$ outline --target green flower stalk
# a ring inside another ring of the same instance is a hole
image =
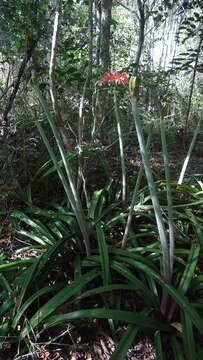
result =
[[[158,231],[162,249],[163,255],[163,271],[164,279],[170,283],[171,277],[170,254],[167,234],[165,229],[164,222],[162,214],[162,210],[159,202],[155,186],[151,169],[147,150],[144,139],[143,132],[141,124],[139,111],[138,104],[138,91],[139,93],[138,83],[137,79],[131,78],[129,83],[129,87],[131,95],[132,111],[136,129],[140,150],[143,164],[149,189],[151,197],[155,215]],[[165,316],[168,302],[169,297],[165,290],[162,297],[161,311]]]
[[[165,123],[163,115],[162,117],[161,115],[160,122],[161,137],[163,154],[165,173],[166,182],[167,200],[168,221],[169,239],[169,244],[170,262],[170,266],[171,276],[172,276],[173,271],[173,267],[174,247],[174,241],[175,243],[174,236],[174,229],[172,201],[172,194],[170,177],[169,162],[167,147],[166,140],[165,127]]]
[[[178,181],[179,186],[181,184],[182,184],[185,173],[191,156],[191,154],[193,150],[196,140],[197,137],[200,131],[202,121],[203,117],[203,109],[201,109],[201,113],[200,118],[198,122],[195,130],[194,133],[189,149],[186,157],[183,164],[180,175]]]
[[[117,123],[117,129],[119,140],[120,159],[121,161],[122,180],[122,200],[123,206],[125,205],[126,201],[126,191],[127,186],[126,181],[126,176],[125,157],[123,141],[123,137],[120,119],[119,106],[118,107],[117,97],[116,88],[114,88],[114,99],[115,111],[115,115]]]
[[[125,156],[124,150],[122,130],[120,118],[119,107],[117,99],[117,94],[115,85],[113,90],[114,96],[114,102],[115,114],[117,125],[117,129],[119,140],[120,159],[121,161],[122,181],[122,200],[123,206],[125,205],[126,201],[126,194],[127,190],[126,177]],[[129,80],[126,73],[124,71],[121,75],[119,72],[112,73],[110,72],[105,72],[107,73],[104,73],[101,79],[101,83],[112,83],[118,85],[124,84],[128,84]]]
[[[139,169],[139,170],[136,182],[134,189],[130,207],[126,225],[122,241],[122,248],[126,248],[128,239],[128,235],[130,230],[132,220],[132,216],[134,211],[134,207],[136,203],[137,199],[137,197],[141,182],[143,174],[143,164],[142,164]],[[146,146],[148,150],[150,143],[151,139],[151,135],[152,133],[150,128],[149,131],[147,142],[147,144]]]

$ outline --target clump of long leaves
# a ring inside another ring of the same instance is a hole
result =
[[[80,221],[79,210],[72,198],[74,188],[70,188],[72,179],[64,182],[68,199],[63,203],[53,203],[48,210],[32,206],[24,212],[17,210],[12,213],[12,224],[21,241],[25,241],[25,247],[15,250],[10,257],[3,254],[0,259],[1,282],[0,295],[3,304],[0,309],[1,322],[0,331],[2,344],[10,341],[23,343],[21,353],[25,352],[24,346],[28,342],[34,347],[39,340],[47,344],[63,339],[64,327],[66,323],[75,323],[79,320],[85,322],[86,318],[106,320],[116,343],[116,348],[109,359],[125,359],[128,350],[135,340],[146,331],[154,338],[157,358],[166,360],[165,350],[167,345],[174,359],[199,359],[203,353],[200,339],[203,334],[203,288],[202,261],[203,231],[202,210],[203,200],[202,191],[193,185],[179,185],[170,181],[168,174],[166,151],[165,147],[165,167],[166,180],[155,183],[150,173],[147,151],[143,140],[136,98],[132,99],[134,119],[136,123],[148,186],[136,193],[137,201],[132,212],[133,223],[128,241],[128,248],[121,249],[123,230],[129,212],[121,209],[119,201],[113,198],[111,183],[107,184],[105,188],[95,191],[83,210],[82,221],[91,240],[91,255],[86,256],[83,246],[84,240],[84,229]],[[120,323],[128,325],[120,338],[116,337]],[[54,166],[60,175],[60,166],[50,150]],[[161,128],[163,150],[165,146],[164,129]],[[74,342],[77,348],[78,338],[76,333]],[[69,349],[74,346],[70,338]],[[173,230],[171,234],[170,223]]]
[[[201,271],[202,263],[203,224],[202,219],[202,192],[193,186],[173,184],[172,191],[175,195],[174,206],[176,247],[174,251],[174,273],[171,285],[164,280],[162,272],[162,252],[149,192],[147,186],[139,191],[140,202],[135,207],[133,216],[134,228],[130,236],[128,249],[120,249],[118,246],[122,239],[122,235],[119,231],[127,214],[122,212],[119,201],[108,203],[109,193],[111,189],[109,183],[106,188],[94,192],[90,201],[87,216],[92,228],[92,240],[94,248],[90,257],[85,256],[81,234],[75,215],[67,204],[52,204],[50,210],[31,207],[24,213],[16,210],[12,214],[13,227],[22,241],[26,241],[26,245],[12,253],[12,261],[4,256],[1,260],[1,298],[4,302],[1,311],[2,322],[1,327],[2,342],[10,342],[12,333],[12,341],[23,341],[27,339],[34,344],[40,340],[46,343],[54,342],[56,337],[60,338],[65,323],[80,320],[85,322],[85,318],[97,318],[106,319],[117,343],[115,352],[110,357],[115,360],[118,355],[124,359],[128,349],[135,340],[136,336],[140,336],[146,328],[154,335],[157,354],[164,354],[166,338],[173,352],[174,359],[178,358],[194,359],[201,354],[202,350],[198,341],[203,331],[202,313],[203,309],[203,284]],[[158,195],[161,201],[165,222],[166,220],[167,198],[166,183],[162,181],[155,184]],[[171,321],[162,317],[160,312],[161,290],[166,290],[170,297],[167,314]],[[120,340],[116,337],[116,330],[122,322],[128,325]],[[47,328],[52,340],[46,337]]]

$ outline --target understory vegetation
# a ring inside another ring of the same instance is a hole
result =
[[[203,355],[203,155],[202,149],[203,91],[202,83],[203,45],[202,1],[130,0],[121,2],[108,0],[94,1],[36,0],[2,0],[0,22],[1,33],[0,124],[0,218],[0,359],[11,360],[35,359],[56,360],[96,359],[120,360],[125,359],[190,360],[201,359]]]

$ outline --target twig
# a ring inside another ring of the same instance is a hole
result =
[[[28,360],[31,356],[32,360],[34,355],[35,357],[36,353],[37,352],[31,352],[29,353],[28,353],[24,355],[22,355],[14,359],[15,360],[22,360],[27,359]]]
[[[136,11],[135,11],[131,9],[125,5],[121,3],[121,2],[116,0],[116,3],[127,10],[133,14],[137,17],[138,20],[139,18]]]

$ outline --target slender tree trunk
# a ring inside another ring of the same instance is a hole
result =
[[[84,121],[84,101],[88,91],[88,89],[91,93],[91,80],[92,76],[93,56],[93,6],[93,2],[92,0],[88,0],[88,30],[89,36],[88,53],[89,61],[86,79],[84,84],[82,97],[80,102],[79,113],[79,119],[78,140],[78,144],[80,148],[83,139]]]
[[[85,119],[84,114],[84,104],[85,98],[88,98],[89,102],[89,106],[91,109],[92,90],[91,81],[92,77],[93,55],[93,0],[88,0],[88,25],[89,41],[88,52],[89,62],[87,74],[80,103],[79,110],[79,115],[78,138],[78,147],[79,151],[78,164],[78,171],[77,188],[79,192],[82,184],[83,182],[83,189],[85,194],[87,194],[85,186],[85,179],[84,175],[85,165],[87,162],[85,159],[83,162],[81,155],[80,155],[82,151],[82,144],[84,132]]]
[[[142,52],[145,36],[144,36],[146,17],[145,18],[144,3],[140,0],[135,1],[137,2],[139,14],[139,34],[138,47],[135,59],[135,64],[134,73],[137,74],[138,70],[138,68]]]
[[[110,36],[111,16],[112,4],[112,0],[101,0],[101,38],[100,55],[102,68],[103,72],[109,70],[111,61],[110,56]]]
[[[33,40],[28,40],[28,44],[27,46],[26,53],[23,60],[21,64],[18,72],[17,79],[14,84],[13,89],[13,90],[10,96],[7,104],[3,114],[3,121],[6,122],[9,113],[12,108],[14,101],[20,86],[21,80],[24,74],[27,64],[29,61],[37,44],[37,41]]]
[[[101,50],[97,49],[97,61],[99,60],[101,67],[100,69],[102,73],[110,70],[111,59],[110,54],[110,36],[111,18],[112,0],[97,0],[98,14],[98,24],[99,26],[100,16],[99,12],[100,10],[99,6],[101,5],[101,17],[100,36],[101,37],[97,39],[100,41],[100,49]],[[103,135],[102,126],[103,122],[112,106],[112,102],[109,96],[108,89],[106,88],[100,88],[96,97],[94,112],[94,122],[92,134],[94,139],[96,133],[97,134],[97,138],[101,140],[102,143],[106,137],[106,131]]]
[[[95,15],[96,37],[96,65],[99,65],[100,63],[100,56],[101,38],[101,0],[95,0]]]

